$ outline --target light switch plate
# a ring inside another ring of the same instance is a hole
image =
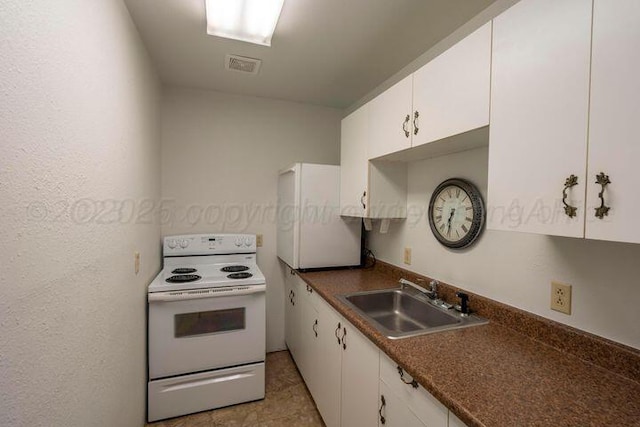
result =
[[[261,234],[256,234],[256,247],[262,247],[263,245],[263,235]]]
[[[404,250],[403,261],[404,259],[404,264],[409,265],[411,265],[411,257],[412,253],[411,248],[407,247],[405,247]]]

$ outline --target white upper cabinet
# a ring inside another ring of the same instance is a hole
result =
[[[412,100],[413,76],[408,76],[370,102],[369,111],[370,134],[369,143],[369,159],[377,158],[388,154],[406,149],[411,147],[413,129],[412,124],[413,117]]]
[[[406,218],[406,201],[407,169],[406,164],[398,162],[380,162],[372,163],[368,162],[369,142],[371,133],[369,111],[371,103],[369,103],[354,112],[342,120],[341,147],[340,206],[341,215],[346,216],[372,218]]]
[[[638,162],[640,158],[640,139],[637,128],[640,116],[640,0],[594,0],[591,96],[591,108],[589,132],[589,160],[587,180],[586,238],[640,243],[640,230],[637,219],[640,208],[640,193],[636,185],[640,182],[640,172]],[[596,184],[596,175],[601,173],[608,175],[611,182],[606,188],[603,197],[605,206],[610,207],[608,214],[601,219],[596,217],[596,208],[603,205],[599,196],[602,186]]]
[[[589,95],[592,0],[522,0],[495,19],[493,26],[493,43],[488,193],[488,227],[492,229],[521,231],[583,238],[584,232],[588,118],[589,114]],[[563,194],[567,205],[577,208],[573,216],[566,215]],[[578,183],[570,188],[571,180],[567,181],[573,174]]]
[[[488,23],[424,66],[413,75],[413,113],[412,117],[413,131],[412,146],[415,147],[458,134],[489,125],[490,89],[491,55],[491,23]]]
[[[360,217],[365,216],[368,181],[368,141],[369,129],[368,111],[369,105],[367,104],[354,112],[342,120],[341,131],[341,165],[340,198],[341,215]]]

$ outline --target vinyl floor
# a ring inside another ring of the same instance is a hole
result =
[[[282,426],[291,427],[325,427],[312,399],[288,351],[281,351],[267,354],[266,361],[266,394],[264,400],[199,413],[148,424],[147,427],[276,427]]]

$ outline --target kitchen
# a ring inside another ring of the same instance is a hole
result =
[[[26,2],[3,0],[0,6],[2,64],[0,68],[2,163],[0,167],[2,280],[0,352],[1,425],[142,425],[146,419],[146,325],[147,287],[162,267],[162,236],[212,232],[261,234],[264,245],[257,250],[258,264],[267,280],[266,351],[285,350],[286,269],[276,257],[276,224],[271,220],[277,201],[277,172],[295,162],[341,164],[341,121],[511,7],[516,1],[455,2],[460,8],[445,9],[446,2],[431,2],[443,16],[418,15],[406,31],[414,30],[421,19],[429,19],[435,33],[399,53],[403,41],[388,30],[373,41],[359,40],[357,31],[373,27],[357,14],[368,2],[329,2],[344,20],[322,28],[328,32],[350,27],[343,44],[366,52],[347,63],[334,90],[328,91],[334,76],[315,71],[338,44],[327,46],[310,37],[295,52],[307,49],[304,85],[289,76],[269,84],[260,81],[278,61],[267,53],[295,37],[295,28],[314,26],[317,10],[301,14],[307,21],[297,23],[284,19],[311,2],[286,2],[270,49],[205,35],[204,2],[99,1]],[[634,349],[640,348],[637,275],[640,246],[620,239],[550,237],[558,232],[497,231],[492,223],[468,249],[454,250],[442,246],[429,228],[427,214],[430,193],[447,178],[462,177],[476,184],[488,205],[492,205],[490,183],[513,183],[505,189],[515,191],[529,181],[514,175],[502,163],[504,176],[493,175],[491,144],[441,156],[422,155],[406,164],[406,207],[416,207],[403,219],[372,219],[367,243],[381,265],[387,263]],[[225,54],[264,58],[259,75],[222,74]],[[571,316],[549,309],[551,281],[573,285]],[[593,193],[593,177],[571,171],[579,177],[578,187],[566,189],[571,199],[580,191]],[[551,118],[563,112],[563,105],[534,105],[528,114],[549,109]],[[370,18],[382,21],[392,8],[379,1]],[[536,140],[543,114],[521,133]],[[551,162],[568,163],[559,150],[541,151]],[[603,197],[619,183],[638,181],[609,172],[612,182]],[[408,19],[419,2],[406,1],[403,17]],[[564,178],[552,191],[556,200],[562,198]],[[280,71],[292,66],[297,57],[281,59]],[[584,153],[571,158],[585,169]],[[591,1],[562,1],[568,5],[591,5]],[[630,225],[626,232],[637,237],[638,225]],[[637,158],[637,151],[627,150],[624,158]],[[210,89],[219,80],[227,87]],[[637,94],[637,82],[627,90]],[[503,124],[511,120],[506,109]],[[426,128],[426,116],[418,122]]]

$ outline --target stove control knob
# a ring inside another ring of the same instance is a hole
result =
[[[253,244],[253,238],[251,237],[246,237],[244,242],[245,246],[249,247],[250,246]]]
[[[185,248],[189,246],[189,241],[187,240],[182,240],[180,243],[181,248]]]
[[[169,239],[167,243],[168,247],[172,249],[176,247],[177,243],[174,239]]]
[[[235,244],[238,248],[239,247],[241,246],[243,242],[242,243],[242,238],[238,237],[237,239],[236,237]]]

